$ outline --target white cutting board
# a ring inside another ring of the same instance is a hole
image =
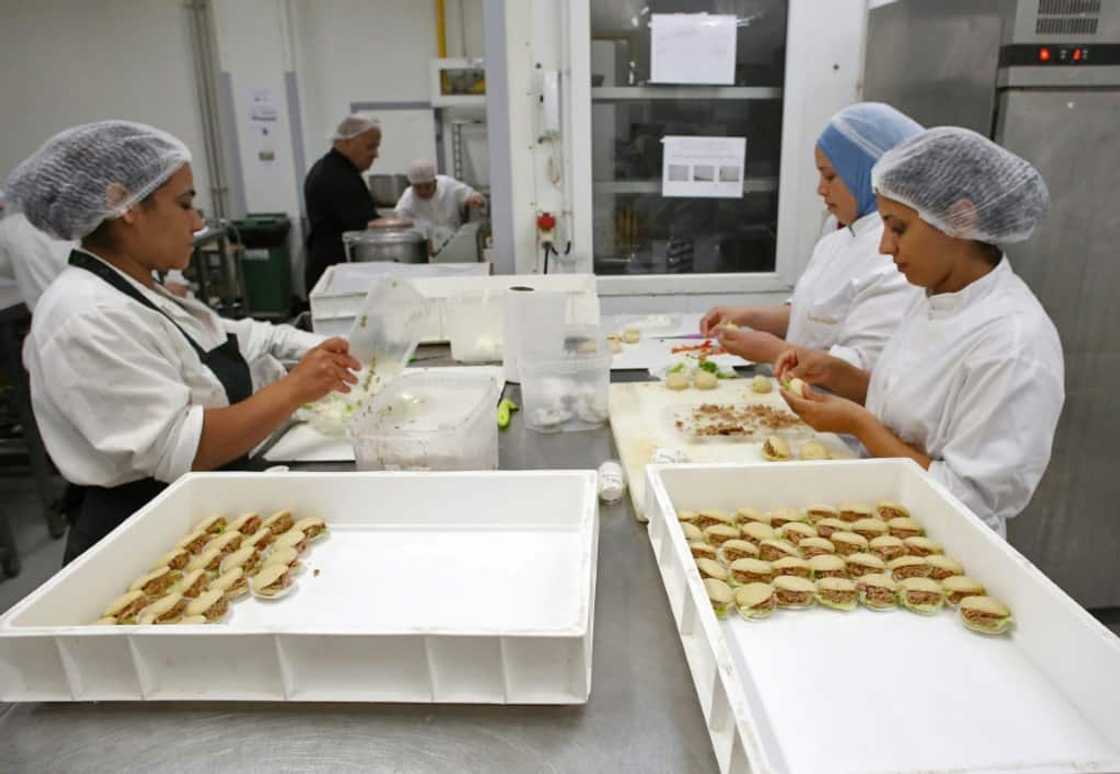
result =
[[[352,442],[346,437],[339,438],[324,435],[306,423],[299,423],[288,430],[281,438],[264,456],[265,460],[271,462],[355,462],[355,456]],[[457,373],[467,374],[488,375],[493,377],[496,390],[494,400],[495,406],[505,385],[504,369],[500,366],[455,366]],[[406,368],[404,373],[417,373],[435,370],[444,370],[440,368]]]
[[[702,315],[697,313],[687,314],[645,315],[620,315],[604,317],[602,324],[604,332],[621,334],[626,327],[637,327],[641,333],[641,339],[635,344],[622,343],[622,351],[613,356],[611,370],[647,370],[656,374],[676,362],[686,359],[686,355],[671,353],[674,347],[700,344],[702,339],[661,338],[697,333]],[[751,365],[751,362],[730,354],[708,358],[727,371],[734,367]],[[650,321],[656,317],[666,317],[668,324],[650,328]],[[694,358],[687,358],[693,364],[698,361]]]
[[[620,460],[627,474],[629,491],[637,518],[643,522],[648,520],[644,513],[645,499],[645,468],[655,451],[660,448],[679,450],[685,454],[688,463],[762,462],[761,442],[749,442],[723,438],[700,442],[691,442],[673,426],[673,417],[676,410],[706,403],[734,404],[755,403],[790,411],[777,390],[777,383],[772,378],[773,391],[764,395],[750,390],[750,379],[722,379],[715,390],[699,390],[692,388],[682,391],[671,391],[661,382],[611,384],[609,393],[610,423]],[[857,455],[835,434],[819,433],[814,436],[826,446],[833,458],[847,459]],[[790,444],[795,455],[802,441],[796,441]]]

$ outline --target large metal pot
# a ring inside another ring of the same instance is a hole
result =
[[[373,229],[368,230],[344,232],[342,236],[349,262],[368,262],[387,261],[405,263],[428,263],[428,251],[427,242],[423,235],[411,229]]]
[[[400,174],[371,174],[368,178],[368,186],[377,206],[390,208],[395,207],[398,201],[410,184],[406,175]]]

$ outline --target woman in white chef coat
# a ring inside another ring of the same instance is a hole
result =
[[[1006,520],[1025,509],[1049,461],[1053,436],[1064,399],[1063,353],[1057,331],[1036,297],[1015,272],[999,245],[1027,240],[1049,205],[1047,186],[1033,165],[966,128],[942,127],[924,132],[884,155],[872,173],[885,227],[881,247],[911,284],[925,290],[912,304],[871,372],[826,354],[799,348],[782,353],[775,368],[779,378],[797,376],[834,394],[809,389],[803,398],[782,390],[788,405],[816,430],[853,434],[871,456],[913,458],[1001,535],[1006,535]]]
[[[203,225],[192,203],[195,194],[188,150],[177,138],[151,127],[120,120],[78,126],[58,134],[10,175],[6,192],[35,227],[58,239],[82,240],[65,269],[40,297],[23,351],[30,377],[33,407],[48,452],[67,481],[86,488],[83,504],[72,524],[66,550],[66,562],[83,552],[184,472],[236,466],[299,406],[335,390],[347,391],[358,363],[349,356],[346,342],[251,320],[225,321],[199,302],[174,296],[153,281],[152,272],[185,268],[191,256],[193,232]],[[272,382],[255,366],[269,358],[302,358],[292,372]]]
[[[715,307],[701,320],[701,333],[706,336],[719,335],[723,349],[753,361],[771,363],[790,344],[827,351],[861,368],[871,368],[916,292],[885,256],[879,255],[878,246],[883,227],[870,182],[870,170],[885,151],[922,131],[921,126],[894,108],[882,103],[858,103],[838,112],[823,130],[813,151],[820,177],[817,191],[840,227],[820,238],[788,304],[757,307]],[[719,330],[723,322],[734,322],[741,330]]]

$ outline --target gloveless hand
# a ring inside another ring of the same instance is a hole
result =
[[[866,408],[845,398],[805,387],[803,398],[783,388],[780,393],[793,412],[799,416],[804,422],[817,431],[856,435],[867,421],[876,421]]]
[[[334,391],[349,393],[349,385],[357,382],[357,377],[353,372],[360,369],[360,363],[349,354],[347,340],[336,337],[327,340],[307,352],[301,360],[285,378],[289,380],[296,400],[300,404],[314,401]]]

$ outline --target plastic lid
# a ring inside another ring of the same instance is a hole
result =
[[[402,375],[382,390],[374,400],[356,415],[350,426],[350,434],[357,439],[365,438],[410,435],[443,435],[460,431],[482,412],[493,411],[496,399],[494,380],[491,376],[467,375],[427,371]]]

